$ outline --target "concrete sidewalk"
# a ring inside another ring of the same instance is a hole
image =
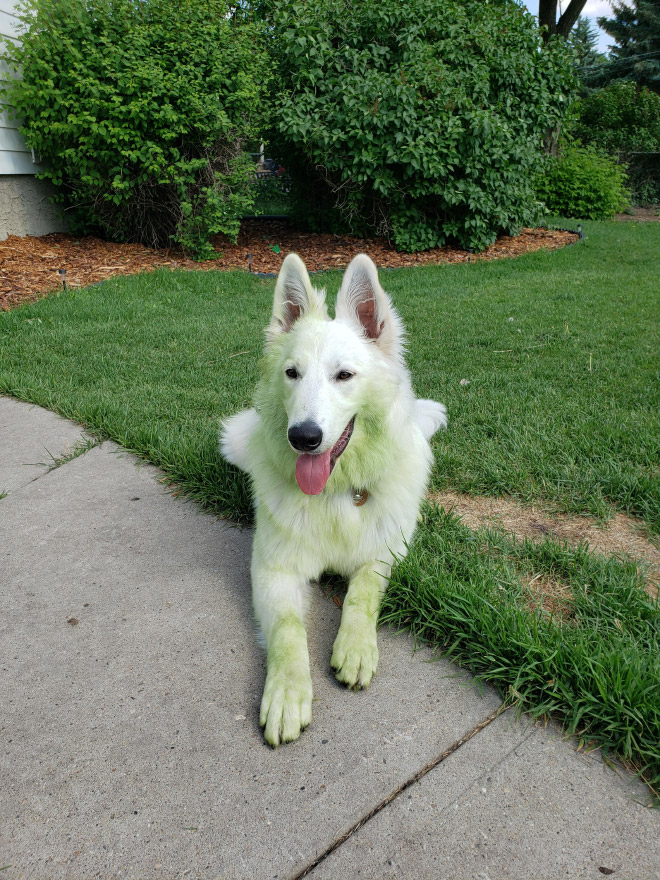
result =
[[[0,876],[7,880],[225,878],[373,878],[599,878],[660,879],[660,812],[648,809],[648,790],[623,771],[615,772],[595,754],[581,754],[553,728],[541,728],[497,710],[501,702],[493,690],[478,691],[467,676],[445,661],[433,662],[404,635],[381,631],[379,672],[368,691],[352,694],[336,684],[328,664],[340,610],[315,589],[308,626],[315,693],[314,721],[298,742],[273,751],[264,744],[257,722],[265,660],[255,641],[250,608],[249,561],[251,533],[234,529],[165,491],[155,471],[108,442],[66,460],[83,438],[81,429],[43,410],[0,397],[0,495],[0,631]]]

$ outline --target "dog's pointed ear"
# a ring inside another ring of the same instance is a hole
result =
[[[388,296],[380,285],[376,266],[368,256],[361,254],[354,258],[347,268],[343,278],[336,305],[336,317],[341,320],[348,320],[358,325],[367,339],[371,340],[386,353],[393,357],[400,357],[403,341],[403,329],[401,321]]]
[[[266,333],[268,341],[273,341],[279,334],[288,332],[296,321],[303,315],[316,314],[320,317],[327,318],[324,291],[319,291],[312,287],[308,272],[303,262],[297,255],[292,253],[284,259],[276,284],[271,321]]]

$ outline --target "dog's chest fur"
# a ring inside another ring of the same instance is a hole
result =
[[[394,474],[383,478],[382,485],[370,488],[366,502],[358,506],[353,501],[356,488],[341,492],[326,491],[319,496],[304,496],[295,485],[285,487],[281,485],[257,492],[257,528],[268,533],[271,556],[281,554],[283,563],[290,565],[292,556],[297,560],[296,565],[310,577],[316,577],[324,571],[331,570],[347,576],[372,559],[390,559],[393,554],[403,554],[414,530],[418,507],[419,487],[412,484],[406,486],[402,478],[405,474],[404,467],[398,480]]]

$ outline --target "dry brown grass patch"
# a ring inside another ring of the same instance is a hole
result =
[[[568,585],[555,580],[547,575],[542,574],[529,578],[522,577],[531,596],[528,605],[533,611],[542,608],[550,616],[566,621],[573,617],[573,599],[571,590]]]
[[[435,503],[457,514],[468,527],[475,529],[485,526],[504,530],[521,539],[542,540],[549,537],[572,544],[587,543],[590,549],[604,555],[626,556],[638,564],[645,578],[647,591],[655,598],[660,588],[660,549],[646,534],[642,523],[619,512],[603,525],[592,517],[572,516],[550,513],[535,505],[526,505],[512,499],[504,498],[474,497],[448,491],[431,494],[430,499]],[[554,602],[558,610],[567,595],[566,588],[543,577],[530,581],[530,588],[539,595],[543,594],[543,606],[550,610]]]

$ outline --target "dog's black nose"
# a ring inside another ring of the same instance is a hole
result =
[[[318,448],[322,442],[323,436],[321,428],[312,421],[308,420],[293,426],[288,431],[288,437],[289,441],[294,448],[301,453],[310,452]]]

